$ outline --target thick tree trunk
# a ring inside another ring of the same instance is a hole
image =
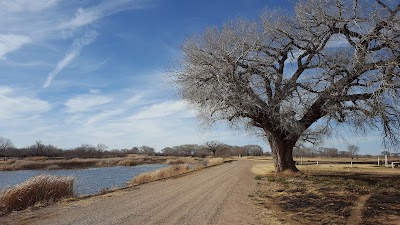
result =
[[[271,149],[276,172],[281,172],[285,171],[298,172],[299,170],[297,169],[292,155],[293,149],[297,141],[297,138],[291,138],[291,139],[284,136],[271,133],[272,132],[267,132],[267,136]]]

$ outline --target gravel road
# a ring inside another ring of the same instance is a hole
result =
[[[250,168],[257,163],[246,159],[242,159],[238,161],[194,172],[178,178],[155,182],[107,194],[70,202],[64,202],[39,209],[16,212],[4,217],[0,217],[0,224],[91,224],[197,224],[261,224],[256,215],[256,208],[249,196],[255,187],[254,175],[250,173]]]

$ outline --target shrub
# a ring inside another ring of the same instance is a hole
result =
[[[44,204],[49,204],[53,202],[57,201],[63,198],[73,197],[73,190],[74,178],[69,176],[70,177],[61,177],[49,175],[39,175],[28,180],[20,184],[13,187],[7,189],[0,194],[0,213],[5,213],[10,212],[16,210],[21,210],[37,204],[39,203]]]

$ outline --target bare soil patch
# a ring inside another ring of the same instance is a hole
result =
[[[300,174],[293,174],[279,175],[269,172],[262,175],[257,175],[258,183],[257,194],[254,199],[257,205],[261,207],[267,217],[283,224],[399,224],[400,218],[400,170],[395,170],[391,173],[387,171],[380,173],[376,171],[372,172],[368,169],[359,168],[352,170],[340,170],[333,168],[329,170],[325,168],[320,170],[316,169],[309,169]]]

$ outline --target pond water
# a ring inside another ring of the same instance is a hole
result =
[[[108,167],[84,169],[68,170],[29,170],[7,171],[0,171],[0,191],[1,191],[8,187],[21,183],[30,178],[41,174],[45,174],[61,176],[72,176],[75,178],[74,191],[78,196],[94,194],[98,193],[107,188],[122,187],[135,176],[141,173],[169,166],[162,164],[147,164],[149,165],[144,165],[128,167]]]

